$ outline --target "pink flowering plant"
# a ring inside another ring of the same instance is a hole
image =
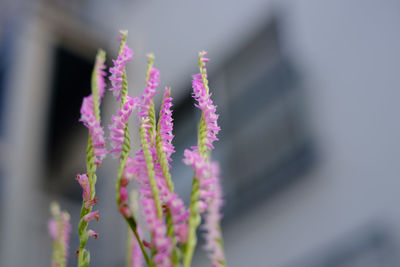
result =
[[[78,174],[76,179],[82,188],[82,205],[78,229],[80,242],[77,252],[78,267],[88,266],[90,262],[90,252],[85,248],[89,237],[96,238],[100,235],[87,227],[94,218],[98,222],[100,214],[92,209],[97,202],[95,195],[96,171],[107,154],[111,154],[120,163],[115,182],[115,196],[118,209],[129,228],[127,247],[127,266],[137,267],[145,265],[150,266],[190,266],[197,241],[196,233],[203,219],[205,246],[213,267],[226,266],[220,222],[221,216],[220,210],[223,204],[218,163],[211,161],[210,153],[214,148],[213,143],[218,140],[217,135],[220,129],[217,122],[216,107],[212,101],[208,83],[206,64],[209,60],[206,56],[206,52],[200,52],[198,61],[200,73],[193,75],[192,85],[193,89],[192,95],[196,102],[195,106],[202,112],[198,128],[198,144],[184,151],[183,163],[193,168],[192,188],[189,207],[186,207],[182,199],[175,193],[170,171],[171,156],[175,151],[173,143],[173,128],[171,88],[165,87],[157,121],[153,99],[160,84],[160,71],[154,67],[154,56],[149,53],[144,91],[139,97],[131,97],[128,93],[126,65],[133,59],[133,52],[127,45],[127,32],[121,31],[119,51],[118,55],[109,71],[110,88],[119,106],[108,127],[110,135],[106,138],[101,124],[100,107],[106,89],[105,56],[104,51],[100,50],[97,55],[92,78],[92,94],[83,99],[80,121],[88,128],[89,132],[86,160],[86,173]],[[53,266],[65,266],[67,257],[70,228],[68,221],[69,215],[60,212],[58,208],[52,208],[53,218],[49,224],[49,231],[54,240]],[[137,117],[141,143],[139,151],[131,155],[131,143],[129,131],[129,122],[134,112]],[[136,184],[139,197],[129,197],[128,185],[131,181]],[[143,216],[144,225],[138,226],[138,216]],[[107,152],[106,141],[108,139],[111,149]]]

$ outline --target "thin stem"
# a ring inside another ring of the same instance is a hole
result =
[[[146,262],[148,266],[153,266],[147,253],[141,240],[139,235],[137,231],[137,224],[133,217],[126,218],[125,216],[125,219],[129,226],[132,230],[138,242],[145,259]]]
[[[187,242],[185,247],[184,260],[184,267],[190,267],[193,255],[194,250],[196,246],[197,240],[196,234],[196,230],[199,225],[201,221],[200,215],[198,213],[198,200],[200,193],[199,186],[199,181],[194,176],[192,186],[192,190],[190,202],[190,209],[189,226]]]
[[[154,166],[153,160],[150,149],[149,150],[149,145],[146,139],[147,139],[145,130],[143,126],[139,126],[141,127],[139,128],[141,137],[142,147],[146,163],[149,181],[156,207],[158,219],[162,219],[162,214],[163,214],[161,206],[161,204],[158,187],[157,184],[155,177]]]

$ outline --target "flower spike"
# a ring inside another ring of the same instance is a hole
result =
[[[213,168],[209,158],[210,151],[214,148],[213,142],[218,140],[217,135],[221,128],[217,125],[218,116],[216,113],[216,107],[211,99],[211,94],[209,91],[206,64],[209,60],[206,56],[206,52],[199,52],[199,60],[198,62],[200,73],[192,76],[193,80],[192,83],[193,91],[192,95],[196,102],[195,106],[202,111],[198,132],[198,142],[193,151],[185,150],[184,164],[194,167],[194,175],[190,204],[190,214],[189,221],[188,238],[184,255],[184,267],[189,267],[191,263],[194,250],[197,243],[196,230],[201,221],[200,213],[203,213],[209,209],[210,202],[215,196],[215,192],[213,188],[215,187],[216,179],[213,175]],[[225,266],[225,262],[215,266]]]
[[[109,70],[111,74],[110,79],[112,86],[111,90],[120,102],[120,108],[117,115],[112,116],[112,123],[109,127],[110,131],[110,139],[112,148],[110,152],[119,159],[120,164],[116,181],[116,200],[119,211],[126,221],[134,234],[145,259],[149,267],[151,263],[149,257],[140,238],[136,221],[132,212],[129,207],[127,192],[127,188],[129,180],[125,170],[129,161],[130,143],[128,120],[132,112],[136,107],[140,107],[139,103],[140,101],[136,98],[131,98],[128,94],[128,86],[126,74],[126,65],[133,57],[133,51],[126,45],[127,37],[127,31],[120,31],[121,35],[119,39],[120,43],[120,48],[117,60],[113,60],[115,66]]]
[[[125,69],[125,65],[130,61],[133,59],[133,52],[125,43],[122,47],[122,53],[119,54],[116,60],[113,60],[114,66],[115,67],[110,68],[110,71],[111,75],[109,79],[110,79],[112,87],[111,86],[110,91],[112,91],[114,96],[116,96],[117,100],[120,100],[122,95],[123,83],[123,77]]]
[[[52,266],[62,267],[66,267],[67,263],[71,226],[69,222],[70,218],[69,214],[64,211],[62,213],[58,204],[59,203],[52,203],[50,208],[52,216],[48,223],[48,227],[49,233],[53,240],[53,247]]]
[[[92,212],[92,207],[99,201],[95,197],[95,186],[97,179],[96,172],[97,166],[100,166],[101,162],[104,158],[107,152],[105,148],[104,132],[100,124],[100,104],[105,92],[104,70],[105,52],[100,49],[97,55],[92,77],[92,94],[84,98],[81,110],[81,120],[89,130],[89,137],[86,155],[86,162],[87,174],[77,174],[76,179],[83,189],[82,198],[83,198],[79,224],[78,224],[80,244],[77,251],[78,255],[78,267],[88,266],[90,261],[90,254],[85,248],[89,236],[93,236],[97,237],[97,233],[91,230],[87,230],[88,224],[92,219],[98,220],[99,216],[99,211]]]
[[[80,121],[89,129],[90,137],[95,157],[95,164],[99,167],[107,152],[105,148],[104,131],[100,124],[100,110],[99,106],[104,95],[105,87],[105,83],[104,79],[105,73],[104,69],[105,67],[104,63],[105,61],[105,52],[99,49],[96,59],[95,65],[92,76],[92,94],[84,98],[81,108],[81,116]]]
[[[195,106],[201,110],[206,130],[204,140],[199,140],[207,146],[207,150],[214,149],[213,142],[218,140],[217,135],[220,130],[220,128],[217,123],[218,116],[216,113],[216,107],[211,99],[211,93],[209,93],[208,83],[207,76],[206,63],[210,60],[207,58],[205,58],[206,52],[199,52],[199,63],[200,73],[192,76],[193,78],[192,84],[193,90],[193,97],[197,103]]]

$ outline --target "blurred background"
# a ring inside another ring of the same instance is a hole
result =
[[[56,200],[71,213],[73,226],[69,266],[76,266],[74,251],[78,246],[77,228],[82,191],[74,179],[76,174],[85,171],[84,160],[88,132],[78,121],[82,97],[90,94],[90,78],[96,51],[100,47],[107,51],[108,66],[117,53],[119,29],[129,30],[128,44],[135,51],[135,59],[128,67],[130,95],[136,96],[143,90],[147,52],[156,54],[155,66],[161,70],[161,84],[171,86],[174,99],[175,139],[176,152],[174,156],[173,175],[177,190],[187,200],[190,190],[192,171],[181,162],[184,149],[194,144],[199,112],[194,109],[191,97],[191,75],[197,73],[197,52],[206,49],[211,60],[208,65],[210,84],[220,115],[221,132],[213,156],[221,165],[225,197],[223,228],[228,266],[305,267],[400,267],[400,154],[400,104],[400,2],[393,0],[337,0],[333,1],[305,0],[192,1],[76,0],[0,0],[0,266],[50,266],[51,241],[47,233],[50,201]],[[97,192],[102,221],[91,223],[91,227],[100,233],[100,239],[87,242],[93,258],[91,266],[124,266],[126,226],[117,211],[114,201],[114,185],[117,169],[115,160],[108,156],[98,171]],[[113,97],[108,93],[102,108],[103,124],[107,125],[116,109]],[[203,250],[197,249],[193,266],[210,266]],[[138,149],[137,135],[132,138],[132,146]]]

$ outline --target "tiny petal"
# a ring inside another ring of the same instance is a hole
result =
[[[89,231],[88,229],[88,233],[89,237],[94,237],[94,239],[97,239],[99,235],[98,233],[90,229]]]
[[[89,180],[87,174],[78,174],[76,177],[76,179],[80,185],[83,189],[83,191],[82,196],[84,201],[88,201],[90,198],[91,193],[90,188]]]
[[[121,187],[120,190],[120,198],[121,202],[126,203],[128,199],[128,191],[126,187]]]
[[[85,208],[88,209],[92,207],[93,206],[98,203],[98,199],[96,196],[95,198],[91,200],[87,200],[84,205],[85,205]]]
[[[127,206],[128,205],[120,205],[119,208],[119,210],[124,217],[128,218],[132,216],[132,212],[131,211]]]
[[[96,221],[99,221],[99,211],[94,211],[89,213],[83,217],[84,221],[88,223],[89,222],[94,219],[96,219]]]
[[[57,221],[56,223],[55,219],[50,219],[48,223],[48,229],[50,236],[54,239],[58,239],[58,230]]]

